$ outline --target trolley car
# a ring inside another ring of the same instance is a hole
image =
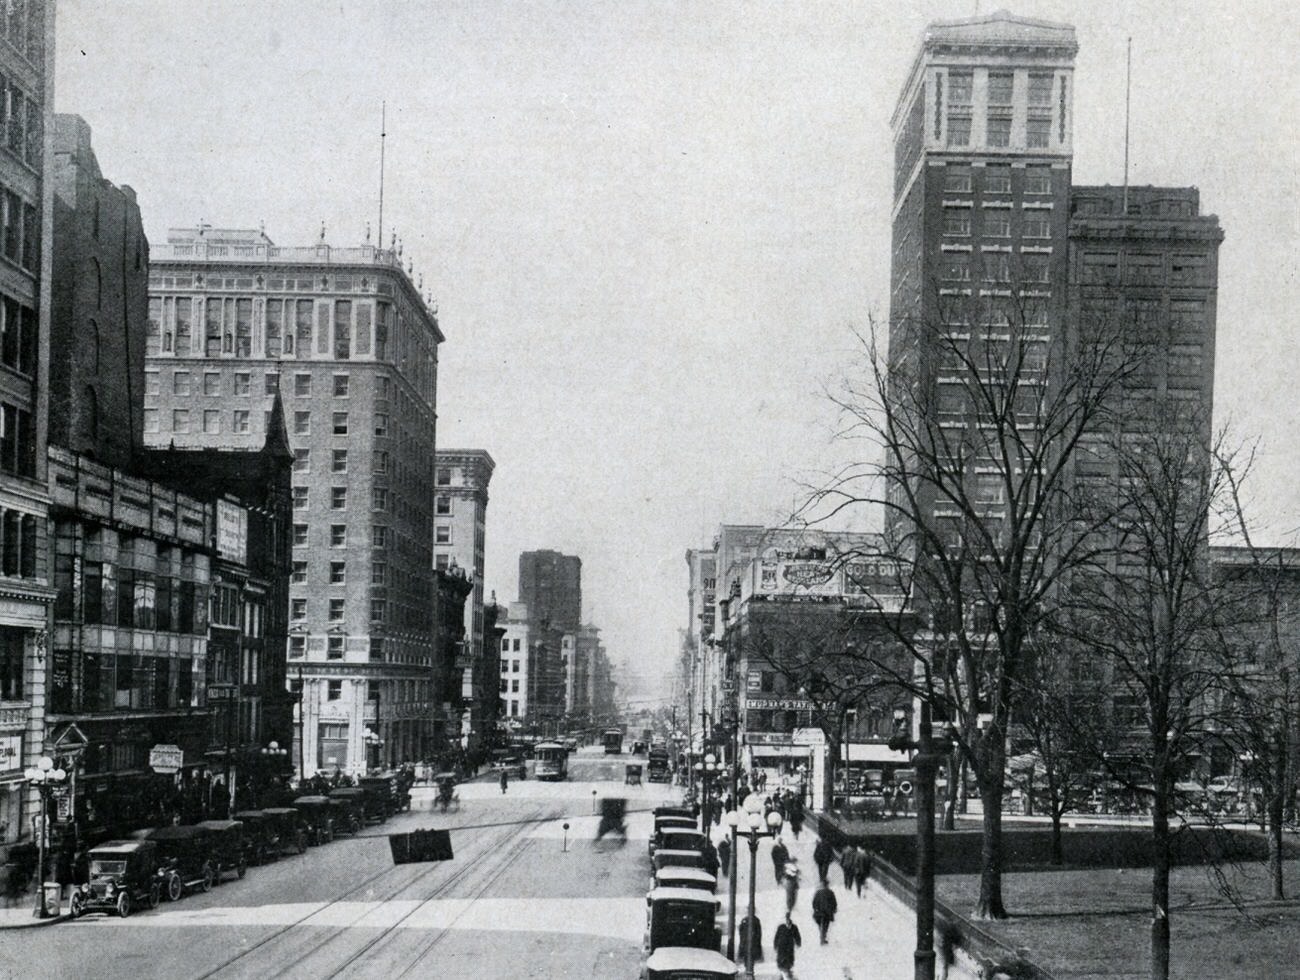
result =
[[[564,744],[554,742],[546,742],[538,744],[535,748],[535,774],[538,779],[545,780],[566,780],[568,776],[568,751]]]

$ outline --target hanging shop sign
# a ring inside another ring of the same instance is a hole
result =
[[[173,774],[179,771],[183,765],[184,757],[182,748],[173,744],[157,744],[151,748],[149,756],[149,766],[156,772],[162,774]]]

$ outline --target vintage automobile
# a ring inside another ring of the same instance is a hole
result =
[[[387,818],[387,809],[383,798],[375,792],[360,786],[354,787],[341,787],[331,790],[329,798],[349,801],[352,807],[353,813],[357,815],[360,825],[370,821],[381,823]]]
[[[703,869],[705,863],[703,855],[698,849],[680,849],[660,847],[656,849],[653,859],[653,866],[656,871],[669,866],[689,867]]]
[[[654,888],[647,894],[647,924],[644,943],[645,952],[651,953],[663,947],[684,947],[720,951],[721,932],[716,925],[716,918],[721,902],[711,894],[698,889],[678,888]]]
[[[207,820],[196,825],[210,832],[212,845],[211,852],[217,868],[217,884],[222,883],[224,873],[234,872],[238,879],[243,879],[247,873],[248,862],[247,841],[245,836],[243,823],[236,820]]]
[[[148,839],[157,845],[158,859],[163,881],[163,892],[169,901],[178,901],[187,890],[199,889],[205,892],[209,891],[218,883],[218,863],[213,854],[214,844],[210,830],[197,825],[179,825],[157,828],[151,832]]]
[[[307,827],[309,843],[315,847],[333,841],[334,831],[335,808],[328,797],[315,795],[299,796],[292,801],[292,806],[299,811]]]
[[[708,840],[705,834],[696,829],[672,826],[661,828],[656,845],[656,851],[660,849],[695,850],[703,851]]]
[[[363,776],[358,781],[358,785],[374,795],[381,801],[386,819],[392,816],[401,810],[410,808],[410,792],[403,789],[402,781],[397,773],[386,773],[378,776]]]
[[[335,836],[342,834],[355,835],[364,824],[364,805],[361,800],[351,797],[337,797],[332,794],[326,797],[333,815],[333,832]]]
[[[674,814],[667,814],[660,816],[655,816],[653,830],[649,840],[648,852],[651,856],[660,845],[660,840],[665,833],[676,831],[688,831],[697,830],[698,824],[694,817]]]
[[[682,866],[667,865],[655,871],[654,876],[654,887],[691,888],[696,888],[711,892],[715,891],[717,883],[716,876],[698,868]]]
[[[234,813],[233,818],[244,824],[250,863],[259,866],[279,856],[280,851],[280,843],[277,823],[266,815],[263,810],[245,810]]]
[[[674,816],[681,817],[693,820],[697,816],[697,812],[694,807],[686,804],[668,803],[664,803],[654,808],[653,815],[655,818],[667,816]]]
[[[306,822],[301,812],[293,807],[268,807],[262,811],[268,819],[272,821],[275,827],[281,854],[303,854],[307,849],[309,832]]]
[[[647,779],[652,782],[670,782],[671,778],[669,754],[666,749],[653,748],[649,750],[647,762],[648,770]]]
[[[456,790],[457,780],[455,774],[451,772],[441,772],[431,777],[431,782],[437,787],[437,794],[435,802],[444,813],[450,808],[459,808],[459,795]]]
[[[731,980],[739,975],[740,967],[721,953],[706,949],[665,946],[655,950],[645,961],[643,973],[644,980]]]
[[[518,779],[527,779],[527,765],[523,754],[516,754],[508,750],[494,750],[492,767],[494,771],[498,771],[504,767],[509,778]]]
[[[115,912],[121,917],[126,918],[137,904],[156,909],[161,897],[162,882],[159,876],[157,844],[151,840],[109,841],[91,849],[88,858],[88,881],[74,889],[70,901],[70,913],[74,918],[91,911]]]

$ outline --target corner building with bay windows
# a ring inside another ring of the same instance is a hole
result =
[[[264,441],[275,394],[282,396],[293,461],[293,572],[290,586],[288,680],[291,690],[301,691],[292,758],[306,771],[351,771],[428,756],[435,744],[434,717],[447,693],[435,690],[433,495],[438,344],[445,338],[396,252],[372,247],[278,247],[260,231],[214,229],[206,226],[169,232],[167,244],[152,247],[144,428],[148,446],[257,449]]]

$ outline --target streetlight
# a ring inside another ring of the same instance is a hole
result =
[[[701,832],[708,836],[709,808],[710,810],[709,792],[710,780],[720,772],[714,753],[709,753],[704,756],[704,761],[695,763],[694,768],[699,778],[702,794],[701,823]]]
[[[384,744],[384,740],[374,731],[367,726],[364,731],[364,738],[367,748],[367,767],[370,767],[370,749],[374,748],[376,764],[373,768],[378,768],[379,754],[380,747]]]
[[[34,916],[41,919],[50,918],[51,914],[47,908],[44,883],[45,878],[48,799],[54,785],[61,784],[67,777],[67,773],[61,768],[55,768],[53,760],[47,756],[42,756],[38,761],[36,767],[24,769],[24,778],[36,787],[39,793],[41,802],[41,813],[38,844],[37,886],[38,898]]]
[[[759,838],[768,836],[777,837],[783,824],[783,819],[780,813],[774,810],[768,814],[765,822],[762,811],[762,804],[756,793],[749,793],[742,806],[743,812],[734,810],[729,812],[725,818],[733,833],[744,834],[747,839],[751,856],[749,880],[748,919],[749,925],[745,937],[745,980],[754,980],[753,942],[752,937],[755,921],[756,876],[756,860]],[[732,889],[732,908],[729,915],[729,921],[734,923],[734,903],[735,893]],[[734,952],[734,940],[729,934],[728,949]],[[733,858],[736,851],[733,843]],[[733,864],[733,882],[735,872]]]
[[[950,738],[934,739],[931,720],[931,704],[927,701],[921,700],[917,739],[913,741],[902,731],[889,740],[889,747],[896,751],[914,750],[912,761],[917,773],[916,800],[917,822],[916,875],[916,947],[914,953],[914,980],[935,980],[935,954],[933,945],[935,868],[934,863],[935,779],[938,762],[952,751]],[[900,729],[905,722],[906,712],[895,710],[895,723]]]

